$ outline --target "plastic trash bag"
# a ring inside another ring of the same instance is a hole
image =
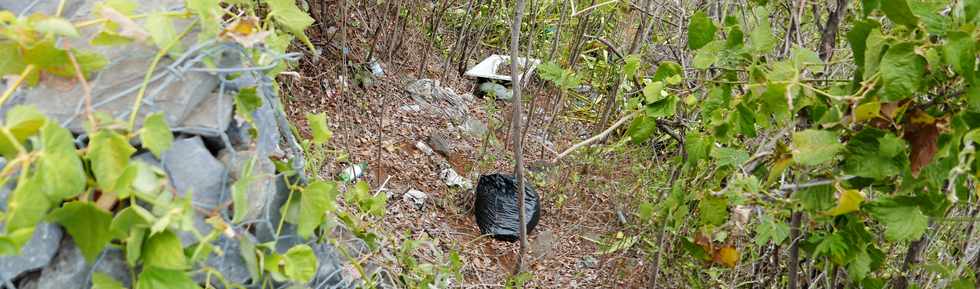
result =
[[[512,242],[518,240],[519,236],[518,217],[518,202],[516,192],[516,182],[513,176],[498,174],[480,176],[476,191],[475,210],[476,220],[482,234],[491,236],[495,239]],[[530,183],[525,181],[525,217],[527,232],[531,232],[538,223],[540,216],[540,210],[539,197]]]

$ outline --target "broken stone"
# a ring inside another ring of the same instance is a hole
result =
[[[217,271],[221,273],[225,280],[233,284],[244,284],[251,279],[251,275],[245,261],[241,251],[240,240],[229,238],[222,234],[212,245],[220,249],[221,253],[220,255],[216,252],[212,252],[206,262],[208,266],[214,267]],[[241,236],[243,238],[253,238],[244,232]],[[203,281],[203,276],[196,276],[199,282]]]
[[[433,151],[445,157],[448,157],[451,151],[450,145],[447,139],[443,136],[437,133],[434,133],[429,135],[427,140],[429,145]]]
[[[454,169],[450,168],[446,168],[441,171],[440,176],[447,186],[452,187],[459,187],[463,189],[468,189],[472,188],[472,184],[466,179],[458,174]]]
[[[220,133],[228,130],[232,117],[233,105],[233,96],[226,92],[223,97],[217,93],[213,93],[208,101],[205,101],[198,105],[179,126],[181,128],[193,130],[194,133],[211,137],[215,137],[220,136]]]
[[[274,164],[268,158],[259,158],[255,150],[239,151],[234,151],[226,149],[219,152],[219,159],[230,172],[230,185],[240,180],[243,176],[243,171],[246,166],[254,160],[254,164],[250,175],[251,179],[247,186],[246,193],[246,197],[248,204],[247,213],[244,219],[246,221],[255,220],[264,213],[265,206],[269,203],[272,194],[276,193],[275,175],[276,173]]]
[[[39,223],[36,228],[31,239],[22,247],[19,255],[9,256],[0,256],[0,284],[13,279],[25,272],[35,270],[43,267],[47,265],[55,255],[58,250],[63,234],[61,229],[56,225],[45,223]],[[0,198],[5,207],[6,204],[6,197]],[[4,228],[0,223],[0,231]]]
[[[353,280],[344,273],[345,266],[340,261],[342,257],[334,246],[326,242],[312,245],[314,253],[319,261],[316,275],[309,284],[309,288],[355,288]]]
[[[128,273],[129,269],[122,251],[117,249],[107,249],[92,264],[86,261],[80,250],[70,238],[65,238],[57,255],[48,266],[43,269],[37,283],[37,288],[80,289],[89,288],[92,271],[104,273],[127,286],[132,283]]]
[[[105,112],[114,117],[128,116],[137,96],[136,92],[142,85],[147,69],[157,53],[156,47],[144,45],[95,46],[88,42],[99,29],[82,29],[82,37],[61,39],[62,47],[71,47],[100,54],[111,61],[102,69],[94,73],[89,84],[92,105],[95,110]],[[195,109],[205,102],[212,102],[210,96],[219,83],[218,76],[206,72],[180,71],[183,63],[171,68],[174,58],[167,57],[160,60],[146,88],[142,106],[136,118],[138,128],[147,114],[162,112],[170,127],[179,127]],[[83,88],[80,83],[55,77],[41,78],[38,86],[24,87],[14,94],[3,108],[3,112],[16,105],[31,105],[76,133],[84,132],[85,124],[83,100]],[[97,11],[101,1],[89,0],[69,1],[62,15],[70,20],[88,16]],[[175,11],[183,8],[184,0],[160,0],[156,1],[140,1],[136,13],[146,13],[154,11]],[[57,1],[33,1],[45,3],[30,10],[53,16]],[[185,48],[192,46],[196,41],[197,29],[182,38],[181,46]],[[188,21],[174,21],[177,31],[183,31],[192,22]],[[9,4],[10,8],[20,10],[28,5]],[[6,2],[32,2],[28,1],[2,1]]]
[[[462,131],[472,136],[482,139],[486,135],[488,131],[488,127],[481,120],[477,119],[471,117],[466,119],[459,127]]]
[[[421,210],[424,206],[424,204],[428,196],[425,192],[420,191],[413,189],[409,189],[403,196],[403,201],[414,205],[417,209]]]
[[[193,204],[197,207],[204,209],[213,209],[217,207],[228,183],[228,171],[222,163],[213,157],[204,144],[200,137],[195,136],[191,138],[179,139],[173,142],[172,147],[162,155],[162,163],[178,194],[182,196],[192,191],[193,197]]]
[[[456,93],[451,89],[441,86],[439,81],[428,79],[420,79],[409,85],[406,89],[410,95],[418,104],[432,112],[438,114],[445,114],[452,120],[457,123],[463,120],[469,112],[467,102],[465,98]]]

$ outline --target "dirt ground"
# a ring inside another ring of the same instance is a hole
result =
[[[406,37],[401,49],[389,59],[382,58],[379,62],[386,72],[384,77],[376,78],[370,86],[359,86],[343,81],[358,72],[342,70],[343,58],[334,43],[322,41],[327,37],[314,35],[314,42],[321,45],[322,55],[305,57],[294,70],[299,75],[281,75],[287,112],[303,134],[309,135],[305,119],[306,114],[325,112],[334,134],[331,149],[350,158],[346,160],[327,160],[319,172],[321,176],[331,178],[351,163],[369,163],[366,177],[375,189],[382,184],[392,193],[386,215],[376,226],[385,232],[419,240],[432,240],[441,251],[458,250],[464,262],[462,288],[501,288],[513,270],[518,244],[481,238],[472,210],[474,191],[448,187],[438,176],[446,163],[475,185],[478,174],[497,173],[513,174],[511,143],[509,133],[511,109],[508,103],[476,97],[469,105],[469,115],[489,125],[491,137],[481,139],[462,132],[446,115],[408,109],[415,102],[404,89],[415,80],[423,78],[442,79],[441,84],[461,94],[474,92],[476,84],[452,71],[446,74],[441,70],[443,61],[434,53],[427,58],[428,67],[424,73],[416,71],[425,45],[419,37]],[[530,251],[528,266],[533,275],[528,288],[633,288],[644,280],[645,260],[632,253],[597,254],[599,242],[623,230],[611,194],[588,184],[616,182],[615,178],[597,174],[573,161],[567,161],[557,166],[543,167],[538,164],[591,134],[591,128],[559,116],[553,125],[553,133],[546,135],[544,128],[550,125],[554,93],[532,82],[524,99],[534,98],[535,102],[526,102],[525,111],[533,111],[530,130],[525,140],[525,157],[530,173],[527,178],[534,183],[542,199],[541,219],[536,229],[529,233]],[[445,158],[439,154],[427,155],[415,147],[418,142],[426,143],[431,134],[439,134],[447,140],[452,152]],[[352,32],[352,47],[348,62],[362,68],[371,42]],[[402,200],[403,192],[414,189],[428,193],[425,205],[421,210]],[[378,46],[380,56],[386,47]]]

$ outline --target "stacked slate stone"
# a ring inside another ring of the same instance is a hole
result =
[[[176,138],[170,149],[157,158],[143,149],[131,157],[166,171],[174,193],[193,192],[192,203],[195,208],[194,225],[203,234],[210,232],[211,226],[206,224],[204,212],[218,212],[230,224],[234,208],[230,208],[230,186],[242,173],[244,165],[252,159],[256,159],[251,176],[257,176],[247,189],[248,213],[244,221],[232,227],[234,234],[223,234],[213,243],[224,255],[212,254],[205,263],[217,269],[230,282],[252,288],[262,287],[252,277],[240,247],[243,240],[254,244],[276,241],[278,251],[282,253],[295,244],[306,243],[313,247],[319,262],[317,273],[309,288],[354,288],[359,281],[344,272],[345,265],[333,246],[300,239],[289,223],[278,236],[276,227],[281,217],[279,211],[289,194],[284,172],[278,171],[270,159],[291,160],[295,171],[302,172],[303,155],[295,138],[290,132],[284,113],[276,107],[280,102],[265,71],[241,61],[244,50],[236,44],[213,41],[195,44],[197,37],[193,34],[186,36],[181,54],[165,58],[153,74],[137,119],[142,120],[147,113],[163,112]],[[0,256],[0,288],[54,288],[61,289],[90,288],[93,273],[100,272],[110,276],[133,289],[130,271],[125,255],[120,249],[108,248],[93,262],[86,262],[70,235],[57,225],[42,222],[35,231],[33,237],[16,256]],[[142,44],[115,46],[91,46],[85,40],[96,32],[94,28],[82,30],[84,36],[78,39],[64,39],[71,47],[99,52],[110,60],[110,64],[90,79],[93,110],[118,118],[127,117],[156,49]],[[15,105],[30,105],[72,130],[80,147],[85,145],[83,94],[81,85],[75,83],[67,90],[63,80],[44,79],[35,87],[22,87],[0,111],[1,115]],[[235,116],[233,96],[241,89],[255,87],[264,102],[251,116],[255,127]],[[60,0],[0,0],[0,9],[26,15],[36,12],[53,14]],[[62,16],[74,22],[90,18],[99,0],[67,0]],[[184,0],[139,0],[139,13],[183,10]],[[8,184],[0,190],[0,211],[6,210],[7,197],[14,184]],[[200,241],[190,233],[179,236],[185,249]],[[205,56],[213,57],[219,68],[207,68],[201,63]],[[190,21],[178,22],[178,31],[189,25]],[[301,175],[290,181],[305,182],[305,177]],[[282,59],[295,58],[299,55],[284,55]],[[353,238],[341,244],[358,243]],[[204,275],[194,277],[204,283]],[[253,128],[258,137],[251,137]],[[0,80],[0,89],[6,85]]]

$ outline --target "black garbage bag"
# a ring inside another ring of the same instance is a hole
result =
[[[498,174],[480,176],[476,191],[475,211],[477,223],[483,235],[491,235],[494,239],[513,242],[519,239],[518,214],[518,202],[516,192],[516,181],[513,176]],[[540,208],[539,197],[530,183],[525,180],[525,217],[527,232],[532,231],[538,223],[540,215]]]

